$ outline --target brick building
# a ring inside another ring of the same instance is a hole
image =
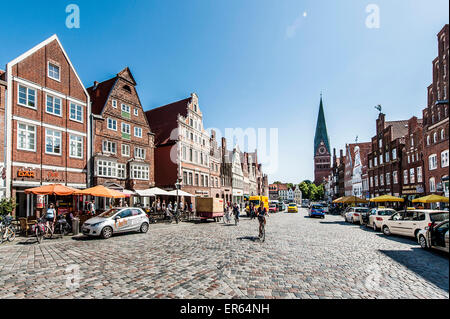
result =
[[[101,185],[121,191],[131,191],[147,189],[154,186],[154,135],[151,131],[136,89],[136,83],[131,72],[128,67],[121,71],[114,77],[100,83],[95,81],[93,86],[87,89],[92,102],[92,113],[93,149],[91,176],[93,185]],[[149,199],[144,197],[144,201]]]
[[[221,168],[220,173],[222,184],[222,191],[223,197],[226,202],[231,202],[233,194],[232,187],[232,175],[233,177],[232,168],[232,152],[227,150],[227,143],[226,138],[222,137],[221,142]]]
[[[410,201],[415,198],[423,196],[425,194],[424,173],[423,150],[423,133],[422,120],[414,116],[409,120],[407,125],[408,129],[407,135],[405,137],[405,143],[402,152],[402,171],[401,175],[402,181],[402,196],[406,199]]]
[[[279,199],[278,188],[278,184],[270,184],[269,187],[269,200],[277,200]]]
[[[433,79],[432,83],[428,88],[428,105],[423,111],[424,157],[425,179],[425,188],[427,193],[444,194],[448,197],[449,195],[448,187],[449,183],[448,178],[449,146],[449,114],[448,110],[449,104],[448,92],[449,74],[449,26],[447,23],[438,34],[438,56],[433,62]]]
[[[6,196],[6,185],[5,180],[6,176],[5,157],[5,117],[6,97],[6,93],[7,83],[5,80],[5,71],[0,70],[0,171],[2,174],[0,181],[0,199]]]
[[[89,96],[69,58],[56,35],[54,35],[7,64],[6,75],[7,81],[6,132],[10,132],[6,140],[6,196],[15,197],[18,204],[16,216],[28,216],[34,211],[36,196],[25,195],[24,190],[30,187],[53,183],[60,183],[77,188],[86,188],[88,182],[86,173],[89,169],[90,145],[90,126],[88,118],[90,111]]]
[[[216,137],[216,132],[213,130],[211,130],[210,145],[210,175],[211,197],[226,199],[225,198],[222,186],[221,171],[222,156],[221,149],[217,142]]]
[[[333,200],[337,198],[345,196],[345,157],[343,154],[343,150],[340,150],[340,155],[338,158],[336,155],[336,150],[334,147],[333,152],[333,160],[332,171],[330,175],[332,180],[331,183],[331,195]]]
[[[358,197],[369,197],[368,178],[368,171],[367,156],[371,149],[371,142],[365,142],[363,143],[352,143],[346,145],[345,177],[344,179],[345,195],[350,196],[354,195]]]
[[[408,133],[408,121],[385,121],[385,114],[380,113],[376,123],[376,135],[372,138],[371,149],[368,155],[369,169],[369,192],[371,198],[386,194],[400,197],[402,189],[402,152],[405,142],[405,137]]]
[[[210,137],[203,125],[203,116],[199,106],[198,97],[194,92],[190,97],[173,103],[150,110],[145,113],[151,128],[155,135],[155,180],[156,186],[169,190],[175,189],[175,184],[178,180],[182,182],[181,190],[199,196],[207,197],[211,196],[210,179]]]

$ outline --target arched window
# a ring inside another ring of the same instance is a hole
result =
[[[428,135],[426,139],[427,143],[427,145],[430,145],[430,136]]]
[[[437,132],[434,132],[433,137],[433,142],[436,143],[437,143]]]
[[[436,190],[435,178],[433,177],[432,176],[429,180],[429,186],[430,192],[435,192]]]
[[[441,132],[440,136],[441,135],[440,139],[441,137],[441,140],[444,140],[445,136],[444,128],[443,130],[442,128],[440,134]]]

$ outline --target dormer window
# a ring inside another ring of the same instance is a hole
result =
[[[57,81],[60,81],[60,67],[53,63],[48,62],[48,77]]]
[[[131,93],[131,89],[128,85],[124,85],[123,88],[126,92]]]

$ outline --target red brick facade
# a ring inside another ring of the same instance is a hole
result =
[[[154,174],[155,170],[154,159],[154,136],[151,132],[135,87],[136,83],[129,69],[125,68],[113,78],[101,83],[95,82],[93,87],[88,88],[92,103],[93,130],[94,134],[93,139],[92,177],[94,185],[104,185],[112,188],[134,190],[143,190],[154,186]]]
[[[5,72],[2,70],[0,70],[0,173],[6,177],[5,156],[4,158],[5,142],[4,144],[5,136],[5,118],[6,96],[6,90],[7,84],[4,78]],[[4,180],[2,175],[0,178],[0,198],[6,195],[5,178]]]
[[[448,191],[449,131],[449,113],[448,109],[449,105],[448,89],[449,77],[449,25],[445,25],[443,29],[437,34],[438,42],[438,56],[433,62],[433,82],[428,88],[428,106],[423,111],[423,141],[424,147],[423,156],[425,175],[425,184],[426,192],[449,196]]]
[[[86,173],[89,155],[89,123],[88,119],[89,109],[89,99],[86,91],[56,36],[53,36],[7,65],[8,91],[8,110],[6,128],[12,134],[8,136],[7,145],[7,156],[8,172],[7,187],[12,197],[18,197],[19,209],[24,209],[24,198],[23,189],[47,183],[60,183],[79,188],[87,187]]]

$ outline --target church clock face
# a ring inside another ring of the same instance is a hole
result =
[[[326,153],[326,151],[325,147],[321,146],[319,149],[319,153],[322,155]]]

